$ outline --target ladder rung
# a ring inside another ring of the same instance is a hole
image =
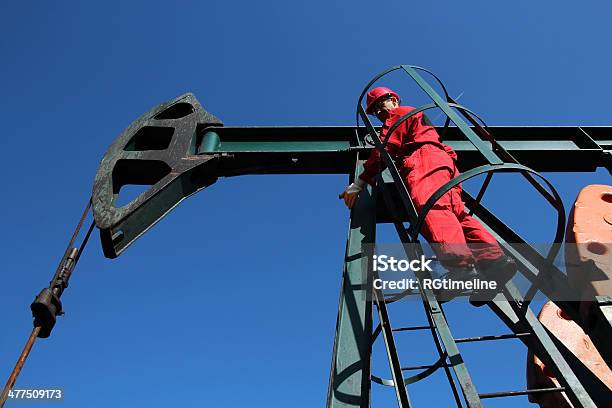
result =
[[[410,370],[414,370],[427,369],[435,367],[443,367],[447,365],[421,365],[419,366],[415,366],[401,367],[401,370],[406,371]]]
[[[475,337],[459,338],[455,339],[455,343],[471,342],[496,340],[517,338],[529,336],[532,334],[530,333],[511,333],[513,334],[496,335],[492,335]]]
[[[557,392],[561,392],[565,391],[565,387],[555,387],[551,388],[531,389],[519,391],[511,391],[503,392],[487,393],[479,394],[480,399],[490,398],[494,398],[510,396],[518,396],[523,395],[544,393]]]
[[[392,331],[404,331],[421,330],[425,330],[430,329],[433,327],[431,326],[416,326],[412,327],[407,327],[393,328]]]
[[[408,292],[404,291],[391,293],[385,293],[383,294],[384,298],[385,301],[392,300],[396,298],[400,295],[403,297],[419,295],[421,293],[417,290],[412,290]]]

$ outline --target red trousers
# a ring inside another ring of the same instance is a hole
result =
[[[430,244],[443,264],[447,266],[463,266],[479,261],[496,259],[505,255],[495,239],[482,224],[467,213],[461,198],[462,187],[458,185],[442,196],[429,211],[420,232]],[[445,150],[435,144],[425,144],[403,158],[403,162],[400,171],[405,181],[418,213],[437,189],[459,174],[455,164],[456,154],[448,145]]]

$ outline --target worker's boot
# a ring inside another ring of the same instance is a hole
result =
[[[448,272],[440,277],[440,279],[446,279],[450,281],[470,281],[479,277],[479,275],[473,265],[466,265],[468,266],[454,267],[446,267]],[[440,303],[447,302],[457,297],[470,295],[473,291],[468,291],[457,289],[445,289],[434,290],[436,297]]]
[[[505,255],[495,260],[486,260],[477,262],[477,268],[479,272],[485,279],[494,280],[497,284],[497,290],[488,290],[475,293],[470,298],[470,303],[477,307],[484,305],[488,301],[492,300],[496,294],[502,291],[505,286],[513,277],[517,271],[517,265],[513,259]]]

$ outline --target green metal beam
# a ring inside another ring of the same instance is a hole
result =
[[[365,408],[370,406],[370,372],[372,321],[372,303],[368,296],[368,266],[372,258],[367,249],[372,248],[375,237],[376,226],[375,209],[377,203],[369,186],[359,197],[352,211],[348,234],[334,345],[327,401],[327,407],[332,408],[360,407]],[[360,161],[355,173],[356,177],[364,169]]]
[[[208,128],[196,140],[196,154],[201,155],[213,154],[255,155],[268,153],[283,154],[293,154],[295,158],[309,160],[308,154],[318,153],[336,164],[319,162],[319,167],[309,166],[309,173],[351,173],[351,165],[347,159],[353,151],[360,151],[365,156],[373,147],[362,142],[365,132],[364,128],[345,126],[323,127],[230,127]],[[612,127],[532,127],[490,126],[489,130],[502,147],[514,156],[523,164],[537,171],[593,171],[600,166],[612,170]],[[447,129],[442,139],[459,153],[460,169],[466,169],[485,164],[485,160],[471,141],[467,140],[459,128],[453,127]],[[277,172],[296,173],[303,172],[305,167],[295,166],[287,166],[283,169],[260,170],[271,173]],[[484,148],[490,150],[490,144],[485,141],[479,141]],[[438,132],[442,135],[442,128],[438,128]]]

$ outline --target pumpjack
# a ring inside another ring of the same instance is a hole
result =
[[[94,228],[98,228],[105,257],[115,258],[186,198],[225,177],[255,174],[347,174],[351,182],[362,170],[364,160],[372,149],[378,149],[386,169],[377,175],[375,185],[366,188],[351,211],[327,398],[327,407],[370,407],[372,383],[393,388],[399,407],[413,407],[408,390],[438,370],[444,371],[453,398],[449,405],[481,407],[485,399],[523,395],[545,407],[601,407],[609,405],[612,387],[611,361],[612,315],[612,190],[612,186],[589,186],[581,193],[567,223],[565,209],[557,190],[539,172],[592,172],[602,167],[612,173],[612,127],[515,127],[487,126],[475,113],[452,98],[439,78],[424,68],[400,64],[377,75],[364,87],[357,104],[356,126],[298,127],[229,127],[206,111],[190,92],[159,105],[137,119],[117,137],[104,156],[95,177],[93,193],[49,286],[42,290],[31,305],[35,327],[2,394],[3,405],[36,338],[49,337],[62,308],[60,298]],[[531,285],[524,294],[511,281],[484,303],[509,328],[509,334],[454,338],[438,294],[422,285],[429,272],[417,272],[419,297],[428,323],[424,326],[392,327],[388,305],[416,294],[412,290],[390,293],[372,287],[372,263],[377,223],[393,223],[406,255],[412,259],[424,254],[418,235],[427,213],[445,192],[465,181],[484,174],[485,179],[476,197],[462,192],[468,210],[488,228]],[[418,213],[394,163],[361,103],[368,89],[387,74],[397,70],[405,72],[429,97],[432,103],[418,107],[400,119],[394,128],[417,113],[438,108],[446,117],[444,126],[437,127],[443,141],[458,152],[461,175],[441,187]],[[517,173],[551,205],[558,215],[551,246],[543,255],[482,204],[482,199],[495,173]],[[479,393],[457,344],[517,338],[529,349],[528,390]],[[429,332],[439,357],[431,365],[402,367],[395,336],[418,330]],[[383,340],[392,378],[384,379],[372,373],[371,361],[373,345],[379,338]],[[125,205],[117,204],[121,189],[129,185],[143,185],[149,188]],[[537,317],[530,308],[530,301],[539,291],[551,300]],[[73,244],[91,208],[94,219],[79,247]],[[565,240],[566,272],[554,264]],[[440,94],[421,74],[429,74],[442,90]],[[579,297],[565,297],[558,294],[578,293]],[[418,371],[407,378],[406,371]]]

